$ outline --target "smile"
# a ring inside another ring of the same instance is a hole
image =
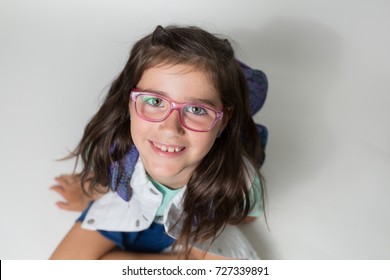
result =
[[[159,143],[152,142],[152,145],[160,150],[164,152],[173,153],[177,153],[182,151],[186,148],[184,147],[172,146],[161,144],[157,144]]]

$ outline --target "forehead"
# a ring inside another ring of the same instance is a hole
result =
[[[177,65],[159,65],[146,69],[137,85],[141,90],[146,91],[163,94],[164,95],[179,102],[185,102],[197,100],[206,100],[218,107],[222,105],[219,93],[211,82],[206,72],[192,66],[179,64]]]

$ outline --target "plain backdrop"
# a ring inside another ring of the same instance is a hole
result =
[[[182,1],[178,0],[107,1],[79,0],[56,1],[0,0],[0,259],[47,259],[79,214],[58,210],[54,203],[61,198],[49,190],[55,175],[72,172],[74,161],[56,161],[75,147],[81,136],[84,127],[103,99],[112,81],[123,67],[134,42],[150,32],[159,24],[197,25],[213,33],[224,34],[233,42],[239,58],[252,67],[263,70],[268,76],[270,87],[264,108],[255,117],[256,121],[267,126],[269,130],[267,157],[263,170],[267,183],[267,214],[269,231],[262,219],[243,228],[263,259],[390,259],[390,253],[390,109],[390,2],[386,0],[361,1],[347,0],[245,0],[241,1],[207,0]]]

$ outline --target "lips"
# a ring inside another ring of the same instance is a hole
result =
[[[156,148],[162,151],[162,152],[173,153],[178,153],[184,150],[185,148],[185,147],[162,144],[153,142],[150,143]]]

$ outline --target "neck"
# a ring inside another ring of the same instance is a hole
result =
[[[154,175],[147,171],[148,176],[149,176],[155,181],[161,184],[170,189],[174,190],[179,189],[185,186],[188,182],[189,178],[188,179],[184,178],[186,179],[177,178],[177,176],[176,176],[173,178],[169,177],[165,177],[159,176]]]

